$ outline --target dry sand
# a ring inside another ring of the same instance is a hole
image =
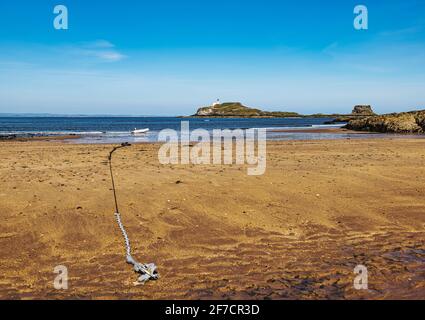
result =
[[[163,299],[167,298],[212,299],[345,299],[425,298],[425,139],[370,140],[357,140],[277,142],[268,143],[267,172],[262,176],[247,176],[245,166],[159,165],[157,158],[158,144],[140,144],[117,152],[115,169],[121,212],[134,248],[134,256],[142,262],[156,262],[162,279],[142,286],[133,286],[136,276],[124,260],[123,240],[114,219],[114,209],[107,164],[108,145],[75,145],[62,142],[0,142],[0,218],[0,299],[72,298],[77,299]],[[353,288],[354,267],[359,264],[367,265],[369,273],[369,290],[358,291]],[[70,277],[68,290],[58,291],[53,288],[54,273],[53,268],[58,265],[67,265]]]

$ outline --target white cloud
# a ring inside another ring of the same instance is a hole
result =
[[[116,46],[110,42],[106,40],[100,39],[102,40],[97,40],[92,42],[88,42],[86,45],[87,47],[96,48],[113,48]]]
[[[83,44],[75,46],[73,52],[78,55],[95,58],[103,62],[117,62],[122,60],[127,57],[116,49],[114,44],[106,40],[95,40],[97,41],[83,43]]]
[[[100,51],[94,53],[97,57],[105,61],[112,62],[120,61],[121,60],[125,58],[126,58],[126,56],[118,52],[114,51]]]

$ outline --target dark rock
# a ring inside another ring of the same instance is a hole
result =
[[[422,112],[418,112],[415,116],[415,119],[418,126],[420,126],[423,132],[425,132],[425,111],[420,111]]]
[[[361,131],[366,131],[386,133],[412,133],[417,134],[425,132],[425,110],[420,111],[416,111],[400,113],[396,113],[378,116],[372,116],[351,120],[346,126],[347,129]]]
[[[352,113],[352,115],[358,116],[356,115],[365,116],[376,115],[373,111],[371,106],[369,105],[356,105],[353,110]]]
[[[357,119],[361,119],[368,116],[372,116],[376,115],[373,111],[371,106],[369,105],[356,105],[353,109],[351,114],[345,115],[341,115],[330,121],[325,122],[325,124],[330,124],[347,123],[353,120]]]
[[[17,135],[13,134],[9,135],[0,135],[0,140],[13,140],[17,138]]]

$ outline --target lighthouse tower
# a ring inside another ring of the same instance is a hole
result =
[[[221,104],[220,101],[220,99],[217,99],[216,102],[215,101],[212,105],[213,107]]]

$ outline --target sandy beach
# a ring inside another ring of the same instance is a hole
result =
[[[80,145],[56,141],[0,141],[0,218],[0,299],[240,299],[356,299],[425,298],[425,139],[368,139],[355,140],[269,142],[267,146],[267,172],[262,176],[247,176],[245,166],[160,165],[157,158],[158,144],[139,144],[116,152],[115,173],[121,212],[134,249],[134,256],[142,262],[156,262],[162,279],[141,286],[132,285],[137,277],[125,262],[122,236],[114,219],[114,207],[106,157],[112,145]],[[69,273],[69,289],[60,291],[53,288],[54,268],[57,264],[67,266]],[[369,290],[359,290],[353,288],[354,267],[360,264],[367,266],[369,274]]]

